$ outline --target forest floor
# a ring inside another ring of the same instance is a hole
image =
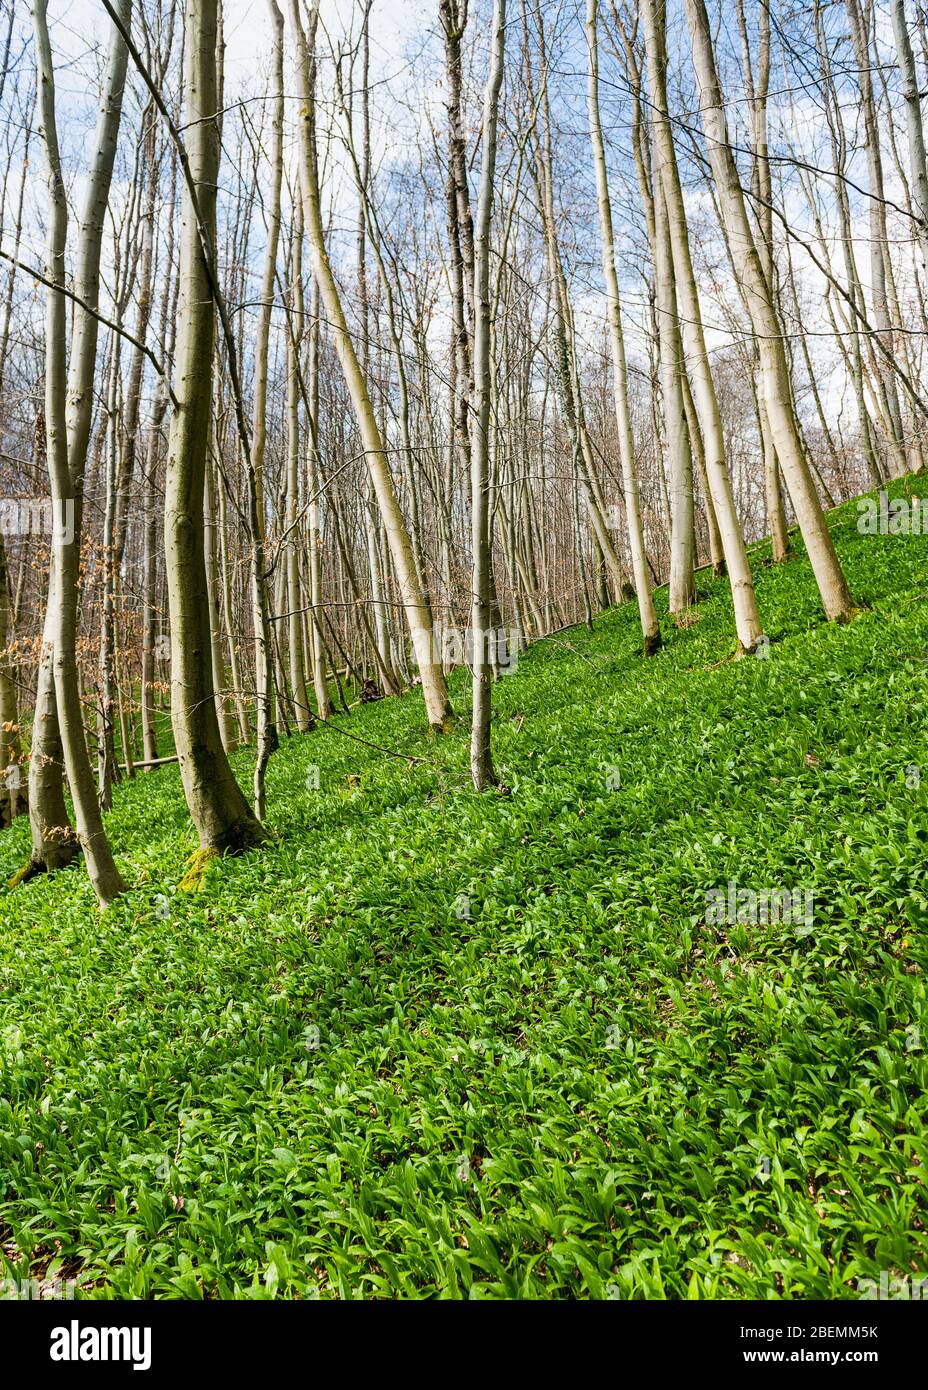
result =
[[[458,732],[430,740],[417,694],[383,702],[285,743],[269,769],[270,820],[279,838],[259,852],[210,864],[198,892],[178,889],[195,844],[175,766],[119,786],[108,825],[118,861],[135,888],[101,917],[82,866],[0,893],[0,1274],[75,1279],[82,1297],[859,1297],[858,1280],[926,1272],[928,864],[928,535],[861,536],[854,502],[829,518],[854,595],[867,608],[846,628],[824,624],[806,558],[773,568],[752,550],[770,655],[736,661],[728,584],[700,574],[697,622],[677,631],[658,593],[666,648],[644,662],[633,604],[534,646],[494,689],[496,762],[512,795],[476,794],[469,788],[466,673],[454,682]],[[798,921],[718,922],[710,890],[794,891],[804,906]],[[27,857],[28,827],[20,821],[0,838],[3,883]]]

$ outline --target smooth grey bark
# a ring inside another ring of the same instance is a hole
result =
[[[184,86],[187,160],[193,188],[184,180],[180,250],[180,288],[174,390],[177,405],[171,420],[165,490],[165,546],[171,633],[172,724],[186,799],[203,851],[239,851],[260,841],[265,835],[236,781],[223,748],[216,709],[212,667],[211,625],[204,550],[204,487],[210,425],[216,308],[207,256],[214,257],[220,151],[217,124],[217,0],[186,0]]]
[[[156,679],[156,646],[159,615],[156,598],[158,575],[158,546],[157,517],[159,508],[156,480],[162,452],[162,431],[169,400],[167,379],[159,376],[146,448],[143,485],[143,622],[142,645],[142,739],[144,760],[150,761],[158,757],[157,718],[154,691]],[[164,280],[159,309],[159,340],[166,363],[172,356],[175,339],[179,282],[174,273],[175,220],[174,216],[178,163],[176,149],[170,148],[170,173],[167,202],[168,214],[164,254]]]
[[[98,333],[97,315],[103,226],[109,199],[127,65],[127,51],[118,31],[114,25],[80,221],[81,233],[72,285],[76,299],[72,320],[69,363],[62,362],[61,403],[65,413],[63,440],[69,477],[67,501],[73,504],[74,547],[79,551],[84,477],[93,410]],[[53,871],[71,862],[80,844],[71,828],[64,797],[65,754],[56,693],[55,633],[62,602],[68,605],[73,597],[61,591],[60,570],[65,548],[52,547],[45,618],[38,670],[29,771],[29,806],[32,843],[30,861],[17,877],[22,882],[38,872]],[[43,95],[49,100],[48,119],[54,119],[54,78],[49,42],[48,64],[39,81],[40,108]],[[52,265],[51,285],[64,287],[66,283],[63,266]],[[116,12],[125,24],[131,14],[131,0],[120,0]],[[34,13],[47,41],[47,5]],[[58,216],[54,174],[51,179],[53,211]],[[60,212],[64,220],[63,237],[67,235],[67,206]],[[49,292],[64,305],[63,295],[55,288]],[[51,132],[57,160],[57,131]],[[62,306],[63,331],[67,333],[66,314]]]
[[[737,15],[742,47],[742,62],[747,98],[750,105],[753,155],[752,188],[757,195],[755,208],[758,230],[757,249],[771,292],[776,294],[776,272],[773,241],[772,184],[768,151],[767,119],[771,60],[771,25],[769,7],[765,2],[759,5],[757,17],[757,68],[755,77],[743,0],[738,0]],[[791,548],[780,477],[780,470],[763,394],[754,389],[764,467],[765,493],[773,563],[780,563],[790,555]],[[754,356],[759,365],[759,356],[755,346]]]
[[[612,356],[614,399],[629,545],[645,655],[652,655],[661,645],[660,631],[653,600],[646,558],[628,393],[628,379],[618,278],[615,261],[616,253],[605,150],[600,113],[597,21],[599,0],[588,0],[586,24],[589,59],[588,90],[588,110],[599,216],[603,275],[606,289],[609,337]]]
[[[703,0],[684,0],[708,152],[728,242],[745,293],[763,369],[765,400],[773,441],[828,619],[843,622],[851,617],[855,607],[833,544],[800,438],[794,410],[790,378],[779,320],[752,234],[728,132],[723,99],[717,73],[707,13]]]
[[[10,602],[9,577],[3,538],[0,534],[0,828],[10,825],[17,815],[25,810],[27,798],[20,760],[20,730],[17,698],[13,672],[6,653],[10,635]]]
[[[890,355],[894,350],[894,336],[889,304],[889,290],[892,278],[878,115],[871,77],[871,53],[868,17],[864,13],[859,0],[845,0],[856,61],[864,126],[870,197],[868,201],[871,298],[873,323]],[[906,471],[906,441],[894,371],[882,360],[878,365],[882,391],[886,404],[889,428],[887,446],[894,461],[893,470],[897,474]]]
[[[0,533],[0,828],[8,826],[17,815],[25,813],[28,808],[27,776],[23,772],[19,704],[14,667],[7,648],[13,634],[10,578],[3,535]],[[15,263],[10,266],[0,337],[0,396],[2,396],[10,337],[14,289],[17,267]],[[30,112],[24,142],[24,166],[20,177],[18,199],[14,216],[13,249],[14,262],[19,259],[23,222],[24,200],[29,149],[32,136],[32,116]],[[5,85],[8,67],[14,15],[11,7],[3,66],[0,72],[0,95]]]
[[[278,745],[273,667],[274,659],[267,562],[264,469],[267,434],[267,395],[270,327],[276,279],[276,264],[280,233],[283,156],[284,77],[283,66],[284,22],[275,0],[266,0],[273,33],[270,83],[274,86],[269,159],[271,170],[270,197],[267,204],[268,225],[254,355],[255,366],[252,440],[247,455],[249,531],[252,550],[251,573],[251,596],[255,646],[256,760],[253,781],[255,814],[262,821],[266,813],[266,773],[270,758]]]
[[[502,83],[505,47],[506,0],[494,0],[491,34],[490,66],[485,90],[482,125],[483,150],[474,235],[474,420],[471,432],[471,502],[473,569],[471,622],[473,646],[471,772],[476,791],[497,783],[491,751],[492,672],[490,643],[498,639],[498,633],[492,631],[491,538],[489,494],[490,480],[491,347],[490,300],[490,244],[495,175],[499,100]]]
[[[335,714],[327,679],[328,652],[322,624],[322,544],[321,480],[317,446],[317,424],[319,416],[319,298],[318,287],[314,279],[312,289],[309,342],[307,448],[309,499],[308,521],[309,539],[309,575],[312,630],[312,674],[317,713],[320,719],[329,719]]]
[[[446,683],[434,639],[432,615],[417,574],[407,527],[400,509],[380,428],[349,330],[327,251],[322,217],[315,154],[315,118],[310,53],[296,0],[290,0],[290,18],[296,51],[297,87],[300,100],[298,153],[305,225],[322,303],[350,395],[363,446],[370,478],[383,522],[420,673],[423,695],[430,727],[435,731],[443,730],[452,714]],[[314,33],[316,11],[311,12]]]
[[[693,460],[683,390],[685,372],[667,204],[663,185],[658,174],[654,182],[655,259],[654,269],[664,427],[669,469],[671,548],[668,590],[668,610],[674,617],[686,615],[696,600],[694,569],[695,552]]]
[[[916,230],[925,262],[928,266],[928,166],[926,162],[925,139],[922,117],[921,102],[914,57],[905,10],[905,0],[890,0],[890,10],[906,113],[906,124],[911,173],[913,200],[918,216]]]
[[[727,461],[717,395],[711,372],[690,246],[681,184],[669,118],[666,76],[666,0],[642,0],[641,6],[652,107],[654,156],[665,197],[682,330],[705,453],[706,471],[731,587],[739,649],[752,651],[763,633],[742,528],[737,513]]]
[[[54,694],[65,764],[81,848],[99,904],[104,908],[127,887],[115,864],[104,829],[85,738],[76,654],[80,545],[80,507],[98,327],[94,316],[86,311],[76,318],[69,393],[66,389],[67,314],[65,260],[68,214],[57,134],[54,71],[47,25],[47,0],[35,0],[34,15],[42,128],[47,158],[50,196],[47,273],[45,402],[47,460],[56,528],[52,543],[56,581],[45,633],[51,639]],[[84,223],[79,256],[80,274],[93,282],[88,300],[95,305],[99,271],[99,242],[115,152],[127,58],[123,42],[114,29],[108,72],[108,84],[99,124],[98,160],[90,176],[88,201],[96,219]],[[123,0],[123,14],[128,18],[129,0]]]
[[[224,749],[228,752],[236,746],[236,731],[233,715],[229,705],[222,638],[222,622],[221,589],[219,576],[220,562],[217,534],[218,524],[217,484],[213,460],[208,455],[205,472],[204,495],[204,556],[211,631],[211,660],[218,722]]]
[[[299,409],[300,395],[300,355],[305,329],[302,253],[303,229],[300,199],[296,198],[291,241],[290,304],[290,319],[286,342],[287,366],[286,572],[287,642],[290,684],[297,730],[307,732],[314,723],[307,690],[305,654],[303,638],[300,566],[300,462],[301,458]]]

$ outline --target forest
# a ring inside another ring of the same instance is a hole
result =
[[[928,533],[928,259],[928,8],[916,0],[34,0],[0,0],[0,1298],[14,1300],[839,1300],[928,1297],[926,1100]]]

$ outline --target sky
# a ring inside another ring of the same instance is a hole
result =
[[[408,159],[428,111],[442,122],[436,0],[374,0],[371,18],[371,109],[373,118],[374,166],[386,171]],[[556,154],[567,172],[559,192],[573,200],[572,219],[579,237],[573,290],[580,331],[590,344],[597,345],[603,307],[585,134],[585,52],[577,0],[551,0],[547,12],[566,26],[570,38],[558,47],[555,111],[560,130]],[[59,125],[73,198],[79,198],[86,147],[95,119],[95,76],[101,70],[110,21],[99,0],[50,0],[49,18],[56,67]],[[271,32],[266,0],[225,0],[226,100],[231,104],[239,95],[256,99],[250,109],[260,116],[260,100],[265,89]],[[627,112],[621,82],[615,82],[615,68],[603,46],[603,117],[610,148],[620,254],[635,251],[637,195],[629,167]],[[775,72],[771,115],[772,146],[781,123],[813,158],[822,133],[821,114],[814,95],[792,90],[781,72]],[[36,265],[44,258],[43,189],[41,179],[31,179],[25,241],[29,255]],[[322,26],[333,45],[358,22],[357,0],[322,0]],[[648,311],[646,293],[629,254],[620,269],[627,300],[627,321],[632,329]],[[329,185],[335,224],[350,228],[355,220],[354,196],[345,167]],[[718,254],[717,234],[712,233],[707,195],[691,179],[687,205],[697,228],[717,237],[714,259],[724,280],[727,275],[723,254]],[[737,58],[737,37],[731,25],[723,40],[732,121],[744,114],[730,71]],[[679,15],[671,22],[674,79],[681,73],[687,81],[684,29]],[[731,339],[715,306],[706,304],[709,348],[722,349]],[[868,231],[862,208],[855,221],[857,258],[866,279],[869,252]],[[795,257],[807,292],[822,294],[820,279],[798,249]],[[800,225],[808,219],[798,192],[786,194],[786,205]],[[824,389],[832,388],[824,364],[833,344],[813,343],[813,351],[822,362]],[[115,180],[114,204],[127,195],[126,170]],[[16,0],[24,34],[32,29],[28,5]],[[853,107],[846,114],[852,129],[857,116]],[[479,29],[480,15],[476,11],[471,30]],[[893,169],[886,161],[892,196]],[[227,159],[223,177],[233,176]],[[435,64],[422,61],[431,54]]]

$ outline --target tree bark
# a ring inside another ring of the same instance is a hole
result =
[[[171,633],[172,724],[186,799],[203,850],[239,851],[261,841],[265,835],[236,781],[222,745],[213,685],[209,602],[204,553],[204,485],[211,412],[215,306],[201,233],[208,239],[208,254],[214,257],[217,189],[220,152],[217,125],[217,0],[186,0],[184,93],[189,167],[196,194],[196,207],[186,180],[183,189],[180,258],[181,299],[179,307],[174,390],[177,404],[170,427],[165,497],[165,542]]]
[[[491,57],[485,92],[482,127],[483,154],[475,224],[474,254],[474,395],[475,417],[471,434],[471,500],[473,563],[473,593],[471,621],[473,648],[471,771],[476,791],[497,783],[491,751],[492,676],[490,643],[498,641],[499,633],[492,630],[491,543],[489,499],[490,477],[491,345],[490,302],[490,243],[495,174],[499,98],[503,76],[506,12],[506,0],[494,0],[491,28]]]
[[[297,85],[300,102],[299,123],[299,160],[305,224],[321,299],[352,401],[373,488],[382,517],[417,660],[429,725],[435,731],[443,730],[452,713],[445,680],[435,648],[431,614],[417,575],[409,536],[398,502],[381,433],[363,374],[351,337],[326,249],[315,156],[315,123],[309,52],[299,13],[298,0],[290,0],[290,14],[297,55]]]
[[[597,20],[598,0],[588,0],[586,22],[589,57],[588,107],[599,216],[603,275],[606,288],[609,337],[612,356],[614,401],[632,570],[642,631],[644,656],[652,655],[661,645],[660,631],[653,600],[645,550],[628,393],[628,378],[622,322],[611,204],[600,112]]]
[[[739,178],[729,139],[723,101],[712,48],[708,18],[703,0],[684,0],[709,158],[718,192],[722,218],[736,268],[744,288],[761,359],[766,407],[774,445],[813,570],[828,620],[847,621],[855,608],[834,547],[803,449],[793,408],[791,387],[781,328],[750,228]]]
[[[917,214],[916,231],[925,263],[928,267],[928,165],[926,159],[924,127],[922,120],[921,102],[914,57],[905,10],[905,0],[890,0],[890,9],[906,113],[906,123],[912,185],[913,200]]]
[[[653,113],[652,122],[655,155],[666,200],[675,278],[695,402],[704,444],[707,478],[724,551],[731,587],[739,647],[746,652],[754,649],[762,630],[742,528],[736,511],[730,475],[726,463],[721,421],[702,323],[702,315],[692,263],[681,185],[668,115],[666,72],[666,0],[642,0],[642,12]]]
[[[51,286],[46,295],[46,361],[45,384],[46,448],[56,531],[52,538],[53,569],[58,575],[45,633],[51,638],[54,691],[65,764],[75,812],[79,840],[98,901],[104,908],[127,887],[113,860],[103,824],[85,738],[75,645],[78,603],[82,472],[90,415],[97,323],[90,312],[75,321],[76,344],[72,361],[73,394],[66,392],[66,348],[67,314],[65,263],[67,205],[58,144],[53,63],[47,25],[47,0],[36,0],[34,15],[42,125],[48,165],[50,197],[47,276]],[[102,224],[110,183],[128,54],[120,36],[114,31],[109,57],[107,89],[98,127],[97,161],[89,183],[88,204],[92,215],[83,223],[80,259],[83,275],[92,282],[90,303],[96,304]],[[70,395],[72,432],[68,427],[67,395]],[[123,0],[123,15],[128,16],[129,0]]]

